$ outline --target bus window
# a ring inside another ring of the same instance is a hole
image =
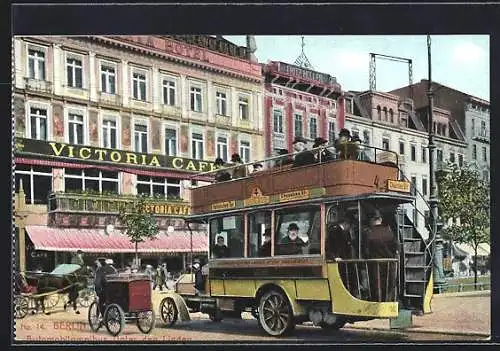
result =
[[[270,240],[271,226],[271,211],[261,211],[263,212],[252,213],[248,215],[249,226],[248,227],[249,234],[248,257],[266,257],[271,256],[271,244]]]
[[[359,257],[359,228],[358,205],[357,201],[350,201],[330,206],[327,213],[326,251],[327,258],[332,259],[337,258],[350,259]]]
[[[237,257],[243,257],[243,249],[244,245],[243,242],[244,236],[243,216],[239,215],[234,215],[232,216],[228,216],[216,218],[210,221],[210,257],[214,259],[218,258]]]
[[[319,206],[307,206],[309,207],[296,208],[280,211],[277,215],[277,227],[275,239],[275,251],[276,255],[289,255],[312,254],[320,254],[320,223],[319,218],[320,210]]]

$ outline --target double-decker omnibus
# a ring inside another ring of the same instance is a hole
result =
[[[266,166],[264,170],[239,178],[196,187],[191,190],[192,211],[186,223],[205,223],[208,229],[209,251],[203,275],[204,282],[195,289],[189,289],[196,280],[190,276],[179,279],[176,290],[178,295],[169,300],[175,309],[199,311],[209,314],[212,320],[217,321],[226,316],[241,316],[242,311],[251,311],[261,328],[269,335],[280,336],[292,331],[296,324],[308,321],[327,329],[339,329],[347,323],[378,318],[397,318],[401,309],[409,309],[416,313],[430,313],[430,301],[432,297],[432,253],[430,249],[431,240],[423,239],[411,221],[400,210],[402,205],[414,203],[415,199],[409,182],[402,180],[396,153],[367,146],[364,151],[372,155],[359,160],[356,150],[337,153],[335,159],[325,162],[318,158],[316,163],[297,167],[281,162],[283,157],[293,161],[293,155],[286,155],[259,161]],[[394,236],[396,244],[386,238],[369,242],[366,236],[369,231],[371,217],[381,220],[386,233]],[[232,172],[230,167],[220,171]]]

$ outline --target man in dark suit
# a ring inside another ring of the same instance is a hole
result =
[[[284,255],[295,255],[303,253],[303,249],[307,244],[298,236],[299,226],[295,223],[291,223],[288,227],[287,236],[280,240],[279,247],[279,254]]]
[[[216,239],[216,244],[213,248],[212,253],[213,251],[213,258],[221,258],[230,257],[230,253],[229,248],[225,245],[223,236],[219,235]]]
[[[320,163],[331,161],[335,159],[335,157],[333,153],[326,148],[328,141],[321,137],[319,137],[314,140],[314,143],[312,147],[314,149],[319,147],[323,147],[314,152],[317,162],[322,162]]]
[[[295,152],[299,152],[295,155],[293,163],[293,167],[298,167],[313,164],[317,162],[312,151],[308,150],[306,145],[307,141],[301,137],[296,137],[293,143],[293,147]]]
[[[382,216],[379,210],[375,210],[370,218],[370,226],[363,231],[364,243],[363,250],[364,258],[371,259],[378,259],[383,258],[387,259],[399,257],[400,245],[398,238],[387,224],[383,224]],[[397,270],[387,270],[387,264],[377,270],[376,263],[370,263],[368,272],[369,276],[371,296],[373,300],[383,301],[387,299],[388,295],[392,294],[397,280]]]

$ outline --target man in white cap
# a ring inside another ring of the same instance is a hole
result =
[[[114,270],[114,273],[117,273],[117,269],[114,267],[114,263],[113,259],[109,258],[105,260],[106,264]]]

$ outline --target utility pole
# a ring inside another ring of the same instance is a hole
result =
[[[428,130],[429,165],[430,193],[429,203],[431,212],[430,216],[431,232],[430,238],[432,241],[432,249],[434,260],[434,275],[433,273],[435,287],[445,284],[443,268],[443,243],[440,235],[437,229],[438,213],[438,205],[435,166],[435,160],[434,156],[436,147],[434,143],[433,114],[433,101],[431,55],[431,40],[430,35],[427,35],[428,63]]]

